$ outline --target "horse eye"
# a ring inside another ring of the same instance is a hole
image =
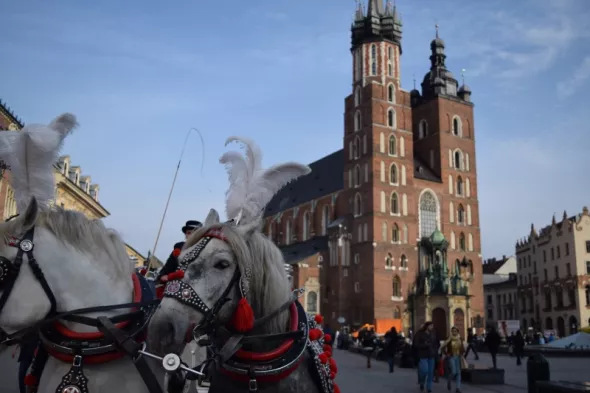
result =
[[[222,261],[218,261],[214,266],[214,268],[221,270],[222,270],[228,267],[230,264],[229,262],[225,260],[220,260]]]

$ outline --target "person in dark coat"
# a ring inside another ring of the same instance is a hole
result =
[[[169,274],[176,271],[178,268],[178,256],[181,250],[184,245],[185,241],[182,241],[175,244],[173,251],[168,258],[165,264],[159,273],[157,281],[161,282],[165,282],[168,280],[164,277]],[[182,231],[185,235],[185,240],[190,236],[193,232],[202,227],[202,223],[198,221],[194,220],[190,220],[182,227]]]
[[[492,327],[487,334],[485,339],[485,343],[492,357],[493,367],[495,370],[497,367],[497,356],[501,342],[500,336],[494,327]]]
[[[435,367],[435,360],[440,344],[437,340],[434,331],[434,326],[432,322],[426,322],[420,330],[415,334],[414,343],[418,360],[418,375],[420,387],[420,391],[424,390],[425,384],[428,393],[432,393],[432,385],[434,377]]]
[[[523,336],[520,330],[516,333],[516,334],[514,338],[514,355],[516,356],[517,362],[516,364],[519,366],[522,364],[521,359],[524,354],[525,341]]]
[[[467,356],[470,350],[472,351],[475,356],[475,360],[479,360],[479,358],[478,354],[476,350],[476,337],[473,333],[471,329],[469,329],[467,337],[467,349],[465,350],[464,357],[467,358]]]
[[[373,327],[371,327],[365,331],[362,336],[361,341],[363,348],[367,357],[367,368],[371,368],[371,357],[375,349],[376,345],[376,335]]]
[[[395,327],[393,327],[384,335],[384,349],[388,363],[389,367],[389,372],[393,374],[394,368],[394,360],[398,345],[398,340],[399,340],[397,331]]]

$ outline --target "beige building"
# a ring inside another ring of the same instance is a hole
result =
[[[497,326],[497,322],[503,320],[520,320],[517,304],[517,262],[514,256],[507,257],[503,256],[500,260],[495,258],[484,261],[483,268],[484,295],[486,311],[486,326]]]
[[[562,219],[558,222],[554,216],[551,224],[538,231],[531,224],[531,230],[527,238],[518,241],[516,245],[518,291],[521,326],[525,328],[530,327],[539,331],[554,330],[560,338],[575,333],[582,327],[590,325],[590,215],[587,207],[584,207],[582,213],[569,218],[565,212]]]
[[[82,212],[90,219],[103,219],[111,214],[99,203],[99,185],[91,183],[91,177],[83,174],[80,167],[72,165],[70,156],[61,156],[55,166],[56,205],[69,210],[74,210]],[[0,163],[0,215],[4,220],[17,214],[17,209],[13,191],[10,185],[10,172]],[[0,130],[7,132],[16,132],[25,125],[0,99]],[[131,261],[137,266],[142,266],[146,258],[126,243],[126,249]]]

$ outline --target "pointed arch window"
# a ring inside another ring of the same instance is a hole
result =
[[[408,266],[408,262],[407,258],[405,254],[402,254],[400,262],[400,267],[403,268],[407,268]]]
[[[390,267],[389,268],[393,266],[393,258],[391,253],[388,253],[386,258],[386,262],[385,263],[386,267]]]
[[[393,225],[392,230],[392,242],[397,243],[399,243],[400,239],[400,232],[399,227],[396,222],[396,224]]]
[[[355,196],[354,201],[354,215],[357,216],[361,216],[362,214],[362,199],[360,194],[358,192]]]
[[[309,212],[305,212],[303,216],[302,241],[305,241],[309,239],[310,221],[310,214]]]
[[[371,46],[371,75],[376,75],[377,73],[377,63],[376,46],[377,45],[373,44]]]
[[[462,204],[460,204],[457,209],[457,223],[460,224],[465,224],[465,213],[464,208]]]
[[[460,150],[456,150],[454,154],[454,168],[457,169],[461,169],[462,167],[461,163],[462,159],[462,154]]]
[[[355,112],[354,119],[354,131],[359,131],[361,128],[361,114],[360,110],[358,110]]]
[[[397,194],[398,193],[393,192],[390,197],[390,213],[393,214],[399,214],[399,198]]]
[[[418,138],[421,139],[422,139],[428,136],[428,125],[426,121],[427,120],[421,119],[419,125],[419,133]]]
[[[464,233],[461,233],[459,237],[459,247],[461,251],[465,251],[466,249],[466,242]]]
[[[392,287],[393,293],[393,297],[397,297],[397,298],[401,297],[402,290],[401,289],[401,279],[397,276],[396,275],[393,279]]]
[[[404,244],[407,244],[408,242],[408,228],[407,224],[404,224],[403,231],[403,238],[402,240]]]
[[[330,220],[330,207],[327,205],[325,205],[322,210],[322,235],[326,235],[327,234],[327,230]]]
[[[387,113],[387,123],[388,127],[395,128],[395,112],[394,110],[390,108]]]
[[[395,91],[394,86],[393,84],[389,84],[388,87],[388,101],[390,102],[394,102],[395,96]]]
[[[388,150],[388,154],[392,156],[394,156],[396,155],[397,147],[397,141],[395,136],[394,135],[390,135],[389,139]]]
[[[393,66],[391,62],[388,62],[388,76],[392,77],[393,75]]]
[[[437,202],[434,195],[429,191],[423,193],[420,199],[420,237],[428,237],[437,229],[438,215]]]
[[[354,98],[354,102],[355,106],[356,107],[360,105],[361,97],[361,91],[359,86],[357,86],[355,90]]]
[[[459,177],[458,175],[457,180],[456,191],[457,195],[462,196],[464,193],[464,188],[463,181],[460,175]]]
[[[354,169],[354,183],[355,187],[359,187],[361,182],[361,170],[359,165],[356,165]]]
[[[292,224],[291,220],[287,220],[285,228],[285,238],[284,240],[286,245],[288,245],[291,243],[292,233]]]
[[[387,225],[384,221],[382,224],[382,239],[383,241],[387,241],[388,240]]]
[[[354,139],[353,148],[353,155],[354,159],[358,159],[360,156],[360,144],[361,142],[359,137],[358,136]]]
[[[462,126],[460,118],[458,116],[454,116],[453,119],[452,127],[452,131],[453,135],[457,136],[461,136],[462,132]]]
[[[307,310],[305,310],[309,313],[316,313],[317,311],[317,293],[314,291],[310,291],[307,295]]]
[[[397,166],[394,164],[393,163],[390,167],[390,180],[389,178],[390,184],[397,184],[398,182],[398,173]]]

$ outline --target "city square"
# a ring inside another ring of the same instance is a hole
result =
[[[0,233],[0,363],[1,393],[31,390],[46,393],[195,392],[194,384],[183,383],[186,374],[207,381],[198,391],[320,392],[325,393],[423,389],[434,373],[498,376],[493,384],[466,383],[455,392],[527,390],[527,358],[536,359],[530,373],[542,379],[542,360],[530,354],[547,353],[552,381],[585,382],[590,356],[590,216],[584,170],[589,164],[588,145],[590,58],[574,48],[589,45],[590,6],[577,0],[464,6],[456,0],[418,4],[381,0],[316,5],[309,0],[289,5],[263,0],[259,5],[238,4],[232,13],[217,3],[199,7],[187,1],[176,10],[155,3],[140,12],[127,4],[107,7],[11,4],[8,8],[8,49],[27,66],[6,63],[0,101]],[[362,353],[378,347],[382,358],[411,357],[416,369],[397,368],[392,374],[381,360],[368,367]],[[486,350],[477,361],[463,356],[474,347]],[[442,380],[432,391],[448,389]],[[203,15],[224,15],[204,21]]]

